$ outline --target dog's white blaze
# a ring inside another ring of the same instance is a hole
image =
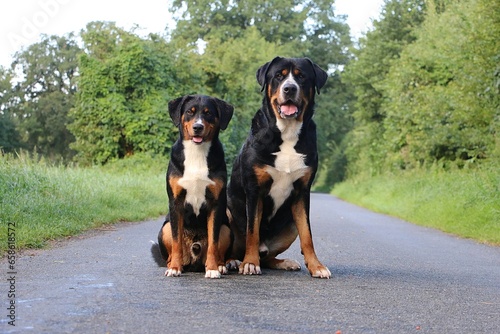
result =
[[[283,89],[283,87],[287,84],[291,84],[299,88],[299,86],[298,84],[293,77],[292,72],[290,72],[284,82],[281,84],[279,94],[279,101],[284,102],[288,99],[285,97],[285,93]],[[299,92],[298,88],[296,94],[295,98],[296,98]]]
[[[276,157],[275,162],[275,166],[267,166],[266,170],[271,176],[273,180],[269,195],[271,196],[274,202],[274,206],[272,216],[274,216],[277,211],[289,196],[293,188],[293,182],[303,176],[308,168],[304,162],[305,155],[296,152],[294,148],[298,140],[298,136],[302,127],[302,123],[295,120],[278,120],[277,125],[280,131],[283,142],[280,146],[280,151],[275,153]]]
[[[184,165],[184,172],[183,177],[179,179],[178,184],[186,190],[186,202],[192,205],[195,214],[198,215],[201,207],[205,201],[205,193],[207,185],[213,185],[216,183],[208,177],[208,171],[207,158],[211,143],[212,142],[204,142],[200,144],[196,144],[189,140],[183,140],[185,158]]]

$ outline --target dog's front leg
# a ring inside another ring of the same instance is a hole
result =
[[[321,263],[318,259],[314,249],[311,230],[310,228],[309,213],[309,194],[300,197],[297,202],[293,207],[292,211],[293,217],[297,227],[300,240],[301,249],[304,256],[305,263],[312,277],[325,278],[330,278],[331,274],[328,268]]]
[[[167,264],[167,269],[164,275],[170,277],[175,277],[180,276],[182,272],[183,260],[183,240],[184,232],[183,227],[184,223],[184,219],[183,215],[176,212],[175,214],[171,213],[172,240],[172,252],[169,256],[169,260]]]
[[[246,249],[244,258],[239,268],[239,273],[246,275],[260,275],[261,273],[259,253],[260,233],[260,222],[261,224],[263,206],[262,199],[257,197],[255,201],[249,199],[247,203],[247,220],[246,243]]]
[[[220,278],[222,274],[227,274],[227,269],[223,262],[220,258],[219,245],[220,229],[220,225],[216,220],[216,210],[212,210],[209,215],[207,223],[208,239],[208,244],[207,257],[205,265],[206,272],[205,277],[208,278]]]

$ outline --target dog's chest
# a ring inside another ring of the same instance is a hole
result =
[[[179,179],[178,184],[186,190],[186,195],[185,202],[192,205],[194,213],[198,216],[201,206],[204,204],[205,200],[206,187],[215,184],[208,176],[209,171],[208,169],[207,158],[210,147],[210,142],[200,144],[196,144],[191,141],[183,141],[185,158],[184,165],[184,175]]]
[[[293,183],[300,178],[305,175],[308,168],[304,162],[305,155],[297,152],[294,148],[298,140],[298,135],[300,131],[302,123],[295,122],[285,128],[278,126],[282,132],[282,138],[283,142],[280,146],[280,150],[274,154],[276,157],[274,166],[267,166],[266,171],[272,177],[273,181],[269,194],[272,198],[274,202],[273,216],[279,208],[289,196],[293,188]]]

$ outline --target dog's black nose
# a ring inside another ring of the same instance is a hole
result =
[[[291,96],[296,94],[298,89],[296,85],[288,83],[289,84],[285,84],[283,88],[283,92],[288,95]]]
[[[194,123],[193,126],[193,131],[198,134],[202,132],[204,128],[204,125],[200,123]]]

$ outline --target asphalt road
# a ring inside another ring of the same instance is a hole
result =
[[[298,333],[465,333],[500,333],[500,248],[490,247],[417,226],[383,215],[373,213],[327,195],[314,194],[312,198],[312,227],[316,250],[321,261],[328,266],[334,277],[328,280],[311,278],[305,269],[298,272],[283,272],[264,269],[262,276],[244,276],[233,273],[218,280],[205,279],[203,273],[187,273],[178,278],[163,277],[164,269],[156,266],[150,255],[150,240],[155,239],[162,220],[118,225],[111,231],[100,231],[91,236],[77,237],[54,248],[17,258],[15,281],[15,327],[8,324],[8,291],[10,286],[7,261],[2,260],[0,333]],[[284,255],[303,262],[297,242]]]

